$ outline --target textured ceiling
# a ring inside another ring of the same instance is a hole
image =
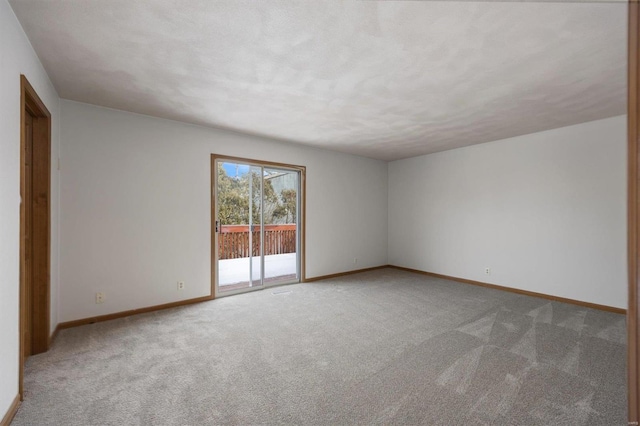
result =
[[[588,121],[626,113],[626,3],[546,3],[490,2],[227,0],[86,1],[11,0],[11,4],[62,98],[187,122],[223,128],[387,160],[404,158]]]

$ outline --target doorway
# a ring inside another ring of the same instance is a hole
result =
[[[215,297],[235,294],[258,289],[268,286],[302,282],[304,275],[304,231],[304,193],[305,171],[304,167],[231,157],[212,155],[212,276]]]
[[[20,212],[20,345],[19,390],[21,401],[23,397],[23,372],[25,360],[30,356],[47,351],[49,347],[50,329],[50,188],[51,163],[50,159],[51,141],[51,115],[24,75],[21,75],[21,134],[20,193],[21,197]]]

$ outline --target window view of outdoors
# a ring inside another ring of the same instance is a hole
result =
[[[217,168],[217,202],[219,230],[218,235],[218,279],[221,290],[226,291],[251,287],[265,283],[275,283],[295,280],[297,276],[297,238],[298,172],[226,162],[219,162]],[[261,255],[264,255],[264,277],[262,277]],[[264,242],[262,239],[260,223],[264,223]]]
[[[218,217],[222,224],[229,225],[249,225],[249,202],[251,197],[253,212],[252,219],[253,224],[260,224],[260,176],[258,168],[250,173],[249,166],[232,163],[218,163]],[[297,174],[293,172],[271,170],[264,168],[264,222],[276,224],[296,223],[297,191]],[[252,181],[253,197],[249,196],[250,186],[250,178]]]

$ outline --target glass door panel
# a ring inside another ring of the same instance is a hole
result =
[[[266,284],[272,284],[297,281],[298,277],[298,221],[297,216],[299,201],[298,191],[299,185],[299,173],[295,171],[271,168],[264,168],[264,253],[264,279]]]
[[[230,162],[217,162],[216,200],[217,228],[217,242],[218,252],[217,261],[218,287],[221,292],[232,291],[251,287],[252,282],[250,257],[251,253],[252,235],[249,231],[251,213],[250,192],[249,183],[250,169],[249,165]]]

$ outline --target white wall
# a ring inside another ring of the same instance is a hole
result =
[[[4,0],[0,0],[0,278],[0,419],[4,416],[18,392],[19,304],[19,251],[20,161],[20,75],[24,73],[43,101],[52,115],[52,159],[57,158],[59,146],[59,98],[54,89],[8,3]],[[57,325],[58,265],[58,187],[59,183],[58,174],[54,167],[52,174],[52,229],[51,242],[52,246],[51,273],[51,330]]]
[[[67,101],[61,101],[62,124],[61,181],[62,216],[61,229],[62,234],[60,312],[61,322],[210,295],[210,190],[210,154],[214,153],[307,166],[307,236],[306,277],[312,277],[387,264],[387,166],[385,162],[289,144]],[[95,305],[95,294],[98,290],[106,293],[105,304]],[[185,280],[186,289],[178,292],[175,285],[178,280]]]
[[[627,306],[626,250],[626,116],[607,119],[389,163],[389,262],[394,265],[621,308]],[[485,266],[492,269],[491,275],[485,275]]]

